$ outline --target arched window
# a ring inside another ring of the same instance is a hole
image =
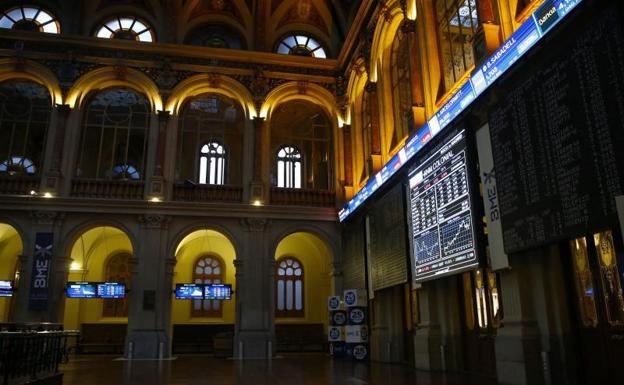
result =
[[[225,268],[222,261],[219,257],[212,255],[200,257],[195,264],[193,272],[193,282],[199,284],[219,284],[224,282],[225,272]],[[222,310],[221,301],[217,300],[194,300],[192,305],[191,316],[194,317],[222,317]]]
[[[221,95],[208,94],[195,97],[185,104],[180,115],[176,169],[176,179],[180,181],[191,180],[201,184],[208,184],[221,185],[226,183],[238,186],[242,181],[242,138],[245,119],[241,106],[238,102]]]
[[[456,82],[469,70],[474,63],[474,59],[472,45],[472,40],[475,32],[478,26],[476,0],[435,0],[435,4],[437,27],[437,31],[441,61],[444,79],[444,86],[445,90],[451,89]]]
[[[124,283],[127,291],[129,287],[131,278],[130,265],[130,254],[122,253],[110,257],[106,265],[105,282],[111,282]],[[128,317],[128,300],[127,296],[123,298],[109,299],[103,299],[103,317]]]
[[[304,273],[302,264],[296,259],[292,257],[283,257],[278,260],[276,264],[276,317],[304,317]]]
[[[128,179],[137,180],[142,178],[147,142],[150,113],[150,106],[148,100],[141,94],[129,89],[116,88],[103,91],[93,96],[86,107],[76,176],[85,178],[104,179]]]
[[[392,45],[391,64],[391,79],[394,119],[394,130],[391,143],[391,147],[395,146],[414,129],[412,110],[412,98],[410,68],[410,55],[409,44],[407,36],[399,29],[397,32]]]
[[[60,31],[60,26],[56,17],[36,6],[19,6],[10,9],[4,12],[0,13],[0,28],[42,32],[58,34]]]
[[[199,176],[199,183],[204,184],[223,185],[225,180],[226,154],[225,150],[221,144],[217,142],[210,142],[203,145],[200,150],[200,163],[199,167],[200,171]]]
[[[271,168],[271,182],[272,186],[283,188],[299,188],[319,190],[331,190],[333,185],[331,139],[331,123],[323,108],[310,102],[301,100],[294,100],[279,105],[271,114],[270,122],[271,140],[271,153],[276,155]]]
[[[35,174],[41,164],[48,130],[51,108],[51,102],[49,93],[45,88],[37,84],[25,81],[13,81],[0,84],[0,173],[17,174]]]
[[[297,148],[288,145],[279,149],[277,156],[277,187],[288,188],[301,188],[302,173],[301,160],[301,154]]]
[[[276,52],[282,54],[286,54],[319,58],[327,58],[325,50],[318,41],[308,36],[298,34],[296,35],[290,35],[282,39],[278,45]]]
[[[96,32],[96,36],[100,38],[130,40],[144,42],[153,42],[155,39],[153,29],[146,23],[137,19],[136,17],[131,16],[129,17],[116,17],[104,23]]]

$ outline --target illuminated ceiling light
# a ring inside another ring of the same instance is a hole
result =
[[[51,198],[54,196],[49,192],[45,192],[43,196],[45,198]]]
[[[254,206],[262,206],[262,201],[258,200],[255,200],[253,203]]]
[[[35,190],[31,190],[30,193],[30,195],[34,196],[38,194],[37,193]]]
[[[80,271],[82,266],[81,265],[79,262],[75,261],[72,261],[70,265],[70,271]]]
[[[154,203],[161,202],[161,198],[157,197],[153,197],[148,201],[152,202],[156,202]]]

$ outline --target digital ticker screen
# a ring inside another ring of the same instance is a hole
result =
[[[412,261],[414,281],[419,282],[470,269],[478,265],[473,225],[466,158],[466,131],[461,131],[427,159],[408,172],[411,225]]]
[[[97,283],[97,296],[100,298],[125,298],[125,284],[121,283],[111,282],[106,282],[102,283]]]
[[[212,300],[227,300],[231,299],[232,287],[228,284],[209,284],[204,287],[204,298]]]
[[[199,284],[176,284],[175,295],[177,299],[204,299],[204,290],[203,285]]]
[[[8,280],[0,280],[0,297],[11,297],[13,294],[14,289],[13,288],[13,282]]]
[[[97,298],[97,284],[93,282],[68,282],[66,288],[66,294],[68,298]]]

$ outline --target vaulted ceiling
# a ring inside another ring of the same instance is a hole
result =
[[[93,30],[106,19],[121,13],[131,14],[141,18],[154,26],[158,42],[175,43],[184,42],[194,30],[215,25],[232,31],[243,39],[243,46],[250,50],[263,51],[273,51],[280,38],[293,33],[304,33],[316,39],[327,48],[330,57],[336,57],[360,5],[362,0],[92,0],[88,1],[70,0],[34,0],[30,3],[46,6],[52,11],[60,9],[63,14],[58,17],[70,28],[63,28],[65,32],[84,34],[93,34]],[[24,0],[16,3],[25,4]]]

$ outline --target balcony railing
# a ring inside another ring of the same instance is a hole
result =
[[[179,183],[174,185],[173,196],[173,200],[178,201],[209,201],[232,202],[240,203],[242,200],[242,187],[230,185],[217,185],[195,184],[187,183],[183,184]]]
[[[335,207],[335,192],[330,190],[295,189],[280,188],[272,187],[270,191],[270,203],[277,205],[313,206],[324,207]]]
[[[140,181],[118,180],[104,180],[82,179],[72,179],[71,196],[75,197],[90,198],[125,199],[143,199],[144,191],[144,182]]]
[[[3,385],[33,383],[60,383],[61,376],[58,370],[59,364],[67,361],[67,338],[74,336],[74,332],[56,331],[44,331],[38,332],[26,331],[18,332],[0,332],[0,381]]]
[[[30,194],[31,191],[35,191],[39,190],[40,182],[40,178],[36,176],[12,175],[0,175],[0,194]]]

